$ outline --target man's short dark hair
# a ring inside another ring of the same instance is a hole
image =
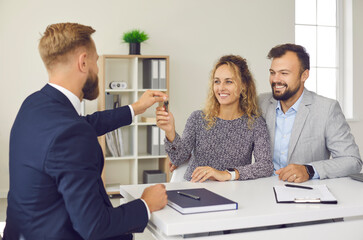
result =
[[[268,59],[278,58],[281,57],[286,54],[287,51],[295,52],[301,64],[301,73],[305,71],[306,69],[310,70],[310,62],[309,55],[304,47],[299,45],[287,43],[288,44],[284,44],[278,45],[272,48],[269,52],[267,56]]]

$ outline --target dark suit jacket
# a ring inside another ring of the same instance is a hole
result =
[[[143,231],[148,221],[147,211],[143,202],[139,199],[113,209],[105,190],[101,177],[104,161],[102,150],[98,142],[97,137],[117,128],[131,123],[132,117],[128,106],[92,114],[85,117],[80,117],[66,96],[59,91],[47,84],[44,88],[28,97],[21,106],[11,131],[10,140],[10,189],[8,195],[8,203],[6,225],[4,232],[4,239],[122,239],[132,239],[130,233]]]

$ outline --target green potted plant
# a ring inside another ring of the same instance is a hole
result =
[[[145,41],[149,39],[149,36],[143,31],[137,30],[139,29],[135,29],[124,33],[122,38],[124,43],[129,43],[129,54],[132,55],[140,55],[140,43]]]

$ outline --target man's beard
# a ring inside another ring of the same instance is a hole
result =
[[[277,83],[272,83],[271,88],[272,86],[272,91],[274,99],[278,100],[285,101],[289,99],[296,94],[299,90],[301,86],[301,84],[300,84],[294,89],[288,89],[288,85],[286,84],[282,84],[284,85],[286,90],[285,91],[283,94],[279,95],[275,93],[274,88],[276,84]]]
[[[82,89],[83,94],[84,94],[83,98],[89,100],[93,100],[97,98],[99,94],[98,77],[96,74],[90,71],[88,75],[87,79]]]

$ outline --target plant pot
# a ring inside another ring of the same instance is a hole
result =
[[[129,55],[140,55],[140,43],[129,43]]]

